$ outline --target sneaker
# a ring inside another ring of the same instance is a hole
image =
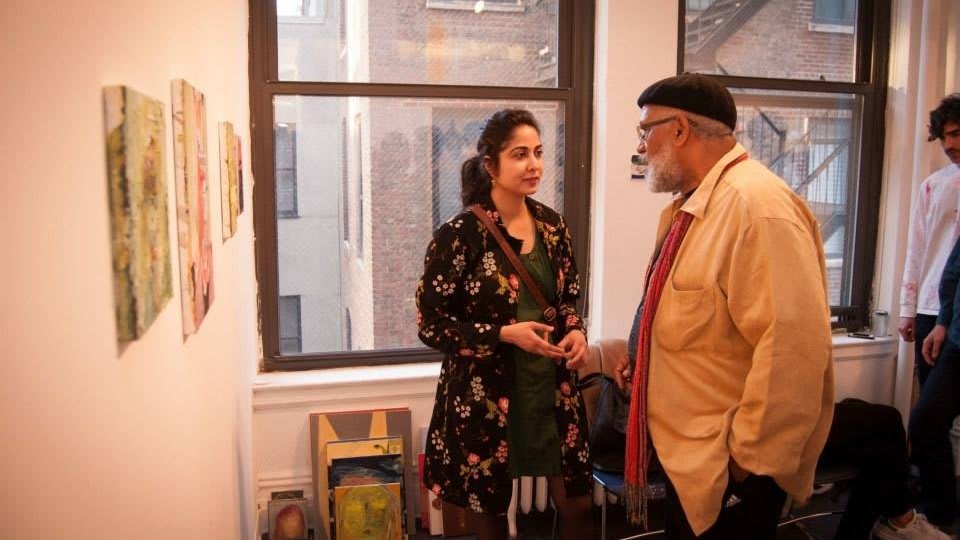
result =
[[[903,528],[898,528],[894,526],[886,519],[882,519],[875,524],[873,531],[874,536],[883,540],[919,540],[923,539],[936,540],[951,540],[950,536],[941,531],[936,527],[929,523],[924,515],[920,513],[915,513],[912,521]]]

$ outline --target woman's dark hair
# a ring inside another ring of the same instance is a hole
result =
[[[477,143],[477,154],[464,162],[461,168],[461,198],[465,207],[475,204],[489,196],[492,185],[492,180],[484,166],[484,159],[489,157],[494,168],[499,168],[499,153],[510,139],[515,129],[520,126],[525,125],[531,126],[539,133],[540,129],[536,120],[530,111],[520,109],[505,109],[497,112],[488,119]]]
[[[935,109],[930,112],[930,116],[929,135],[928,140],[943,139],[945,126],[949,122],[960,124],[960,93],[954,93],[945,97]]]

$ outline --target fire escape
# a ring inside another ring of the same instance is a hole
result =
[[[789,133],[789,127],[776,119],[776,113],[758,106],[753,108],[755,116],[748,134],[742,121],[738,129],[738,137],[751,145],[751,156],[764,163],[788,183],[795,192],[805,199],[820,223],[822,237],[826,241],[836,232],[849,224],[855,186],[850,157],[850,118],[843,121],[828,116],[809,118],[804,124],[806,131],[798,137]],[[729,74],[717,61],[717,51],[769,2],[769,0],[716,0],[688,2],[688,6],[699,4],[700,10],[688,8],[685,37],[685,66],[688,71],[710,73]]]

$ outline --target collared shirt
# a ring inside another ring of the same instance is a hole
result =
[[[746,151],[738,144],[714,165],[689,200],[678,196],[661,216],[657,243],[664,241],[673,213],[681,209],[695,216],[662,293],[653,325],[648,390],[649,428],[656,452],[677,493],[693,531],[699,535],[716,521],[727,484],[729,458],[751,473],[771,476],[794,500],[805,501],[811,493],[815,466],[829,431],[833,407],[832,347],[824,254],[818,224],[805,203],[783,181],[758,162],[750,159],[734,166],[719,178],[724,167]]]
[[[918,314],[937,316],[940,307],[938,289],[947,258],[960,234],[960,221],[957,216],[960,203],[960,165],[950,164],[927,177],[920,185],[920,190],[911,214],[909,238],[901,288],[900,317],[914,317]]]

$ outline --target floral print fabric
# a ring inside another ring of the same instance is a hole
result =
[[[513,372],[514,346],[498,341],[501,326],[516,323],[519,277],[491,234],[474,215],[467,210],[437,229],[425,255],[424,272],[416,293],[420,339],[429,346],[445,353],[427,442],[424,477],[427,486],[443,500],[479,512],[499,514],[506,512],[513,488],[508,466],[510,457],[507,421]],[[556,281],[558,315],[553,340],[558,341],[571,330],[585,331],[575,305],[580,289],[570,236],[561,215],[528,197],[527,202]],[[577,386],[576,371],[556,369],[555,418],[561,441],[561,469],[568,497],[589,494],[591,475],[585,413]],[[491,199],[480,203],[517,253],[522,243],[508,235]]]

